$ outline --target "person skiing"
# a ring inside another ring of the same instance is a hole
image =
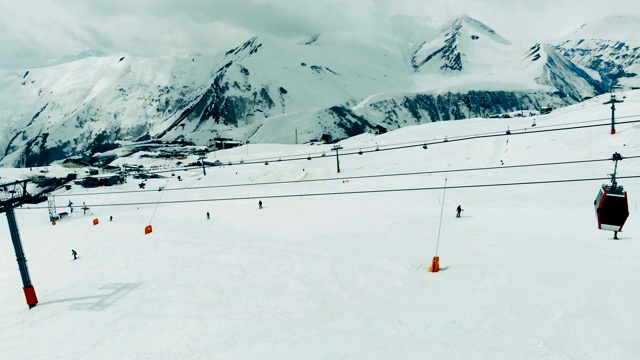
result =
[[[74,260],[78,259],[77,258],[77,253],[73,248],[71,252],[72,253],[73,259]]]
[[[259,209],[262,209],[263,208],[261,199],[258,204],[259,204]]]
[[[460,218],[461,214],[461,212],[464,210],[461,208],[461,204],[460,206],[459,204],[456,210],[456,217],[459,218]]]
[[[110,216],[109,221],[112,221],[113,220],[113,216]]]
[[[210,213],[208,212],[207,211],[206,216],[207,220],[211,219],[210,218]]]

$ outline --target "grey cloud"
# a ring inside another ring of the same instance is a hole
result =
[[[259,33],[292,38],[333,31],[370,32],[379,27],[380,23],[395,14],[426,17],[436,22],[447,22],[451,17],[466,14],[486,23],[507,39],[514,40],[543,36],[550,37],[566,29],[605,15],[609,10],[606,4],[592,0],[587,1],[567,0],[511,1],[495,0],[286,0],[68,0],[23,0],[19,1],[0,1],[0,67],[19,67],[46,62],[49,58],[78,53],[89,48],[107,52],[122,51],[136,55],[151,56],[179,53],[200,52],[204,54],[225,51]],[[640,14],[640,4],[635,0],[620,0],[616,8]]]

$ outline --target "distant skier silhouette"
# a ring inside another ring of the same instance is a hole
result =
[[[262,209],[263,207],[261,199],[258,204],[259,205],[259,209]]]
[[[72,249],[71,254],[72,252],[73,260],[75,260],[77,259],[77,253],[76,251]]]
[[[460,218],[462,210],[463,211],[465,211],[461,208],[461,204],[460,206],[459,204],[456,210],[456,217],[459,218]]]
[[[211,219],[210,218],[210,213],[208,212],[207,211],[206,216],[207,220]]]

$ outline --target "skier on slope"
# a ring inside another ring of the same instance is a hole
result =
[[[461,204],[460,206],[459,204],[456,210],[456,217],[459,218],[460,218],[462,210],[463,211],[465,211],[461,208]]]
[[[77,258],[77,253],[73,248],[71,252],[72,253],[73,259],[74,260],[78,259]]]

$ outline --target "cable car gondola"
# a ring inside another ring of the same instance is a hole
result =
[[[621,231],[622,227],[629,215],[627,193],[622,186],[614,186],[604,184],[601,189],[594,203],[598,222],[598,228],[603,230],[616,231]]]
[[[617,161],[623,159],[619,153],[615,153],[612,158],[615,162],[615,168],[612,177],[612,185],[603,184],[594,202],[595,209],[598,222],[598,229],[607,230],[617,232],[621,230],[629,214],[627,193],[622,186],[617,184],[616,177],[617,165]]]

